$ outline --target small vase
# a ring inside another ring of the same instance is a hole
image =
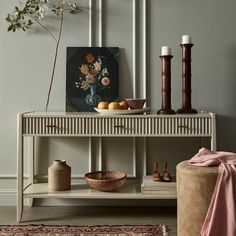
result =
[[[96,94],[96,89],[97,89],[96,85],[91,85],[90,88],[90,94],[88,94],[85,98],[85,100],[88,105],[96,107],[99,102],[101,101],[101,97],[100,96]]]
[[[53,164],[48,168],[48,187],[49,191],[60,191],[67,190],[71,188],[71,167],[67,165],[65,160],[54,160]]]

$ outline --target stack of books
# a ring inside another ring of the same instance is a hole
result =
[[[152,180],[152,176],[151,175],[149,176],[143,176],[141,186],[141,190],[143,194],[154,195],[161,195],[176,196],[177,192],[176,191],[176,181],[175,177],[172,177],[172,182],[157,182]]]

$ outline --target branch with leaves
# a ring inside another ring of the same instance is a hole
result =
[[[20,7],[16,6],[12,13],[9,13],[6,18],[9,25],[7,30],[9,31],[16,32],[17,30],[21,30],[25,31],[30,29],[35,22],[52,37],[55,42],[55,52],[52,70],[46,105],[45,109],[48,110],[49,101],[55,73],[56,65],[58,54],[59,46],[61,38],[62,33],[62,29],[64,17],[64,11],[68,11],[71,13],[76,13],[80,11],[80,6],[79,8],[78,0],[71,1],[61,0],[28,0],[24,3],[26,4],[20,3]],[[47,17],[50,13],[56,15],[60,19],[58,36],[56,36],[41,22],[45,21]]]

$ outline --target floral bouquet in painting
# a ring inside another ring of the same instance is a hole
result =
[[[83,76],[79,78],[79,79],[78,83],[76,80],[75,84],[78,88],[79,85],[83,90],[87,90],[91,88],[92,86],[96,86],[99,89],[109,89],[111,84],[111,80],[109,76],[109,73],[108,68],[103,66],[103,60],[107,60],[101,56],[102,57],[94,58],[96,57],[92,53],[88,53],[85,57],[87,62],[86,64],[82,64],[79,68]]]
[[[67,50],[67,102],[66,111],[94,111],[93,108],[97,106],[100,101],[107,101],[109,102],[115,100],[118,96],[118,77],[119,73],[118,68],[118,62],[119,48],[93,47],[85,47],[71,48],[70,46]]]

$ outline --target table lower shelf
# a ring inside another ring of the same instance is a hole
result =
[[[48,190],[48,183],[41,183],[33,184],[27,187],[23,194],[24,198],[66,198],[89,199],[176,199],[176,194],[153,194],[151,195],[147,194],[143,194],[141,191],[140,181],[127,181],[118,191],[110,192],[102,192],[92,189],[86,184],[72,184],[71,190],[50,192]]]

